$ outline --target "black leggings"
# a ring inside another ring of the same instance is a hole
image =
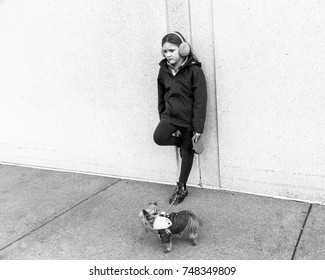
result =
[[[164,120],[161,120],[156,129],[153,136],[155,143],[162,146],[175,146],[180,147],[182,159],[180,176],[178,180],[186,185],[193,163],[194,153],[192,143],[193,132],[186,127],[177,126],[168,122]],[[180,137],[173,136],[172,134],[176,132],[178,129],[181,133]]]

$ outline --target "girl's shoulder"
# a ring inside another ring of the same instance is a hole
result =
[[[159,63],[159,66],[162,67],[167,67],[167,59],[166,58],[162,59]]]
[[[199,71],[201,70],[201,66],[202,66],[201,62],[197,60],[197,59],[193,57],[189,57],[188,61],[185,66],[187,67],[191,67],[190,68],[194,70],[192,71]]]
[[[205,78],[204,71],[202,69],[202,63],[197,60],[191,60],[188,68],[190,71],[191,75],[191,79],[198,79],[200,80]]]
[[[191,71],[197,72],[201,72],[202,71],[201,64],[202,63],[192,63],[194,64],[190,65],[190,68],[193,70]]]
[[[204,75],[203,71],[201,66],[202,66],[200,62],[196,61],[193,61],[188,67],[188,68],[192,74],[192,75],[197,76],[199,76],[203,74]]]

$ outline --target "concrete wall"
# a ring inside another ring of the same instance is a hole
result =
[[[152,134],[158,122],[156,85],[161,39],[168,31],[180,30],[191,43],[194,51],[202,62],[208,84],[208,109],[204,142],[206,150],[200,159],[203,185],[268,195],[321,202],[325,201],[325,152],[322,143],[325,127],[324,99],[322,91],[325,87],[324,72],[324,25],[325,3],[318,1],[269,1],[251,0],[239,2],[232,0],[215,1],[209,0],[136,0],[132,1],[100,0],[43,1],[39,0],[0,0],[0,162],[93,173],[172,183],[177,179],[177,163],[174,147],[158,147],[153,143]],[[196,157],[189,184],[198,184],[197,159]]]
[[[292,0],[280,1],[213,1],[216,66],[220,152],[221,180],[222,187],[244,191],[323,202],[325,202],[325,148],[324,144],[325,128],[325,77],[325,1],[296,1]]]
[[[0,2],[0,83],[1,87],[0,114],[1,137],[0,144],[0,161],[5,162],[134,178],[148,180],[175,183],[178,176],[175,147],[159,147],[153,142],[152,135],[158,121],[156,81],[161,57],[161,39],[168,31],[167,19],[179,11],[176,6],[177,2],[167,5],[165,0],[146,1],[88,0],[60,1],[15,0]],[[214,152],[216,149],[216,120],[214,78],[213,73],[208,73],[211,94],[205,142]],[[205,184],[215,186],[218,182],[218,162],[216,153],[206,153],[201,160],[204,176]],[[190,183],[198,184],[198,176],[195,161]],[[183,34],[189,35],[188,25]],[[178,21],[178,26],[189,23]]]

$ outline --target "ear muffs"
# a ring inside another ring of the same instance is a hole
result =
[[[183,38],[180,34],[176,32],[172,32],[172,34],[174,34],[178,36],[181,40],[182,42],[179,46],[179,51],[180,55],[184,57],[189,55],[191,50],[190,46]]]
[[[191,51],[191,49],[189,43],[186,42],[181,35],[176,32],[171,32],[168,34],[173,34],[177,35],[180,39],[182,43],[178,46],[179,50],[179,54],[183,57],[185,57],[189,55]],[[164,52],[162,51],[161,50],[162,56],[164,56]]]

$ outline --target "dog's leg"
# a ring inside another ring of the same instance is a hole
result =
[[[192,233],[189,235],[189,239],[191,240],[193,246],[196,246],[198,243],[198,233]]]
[[[169,243],[164,243],[163,245],[164,249],[164,253],[168,253],[171,252],[172,247],[172,243],[171,242]]]

